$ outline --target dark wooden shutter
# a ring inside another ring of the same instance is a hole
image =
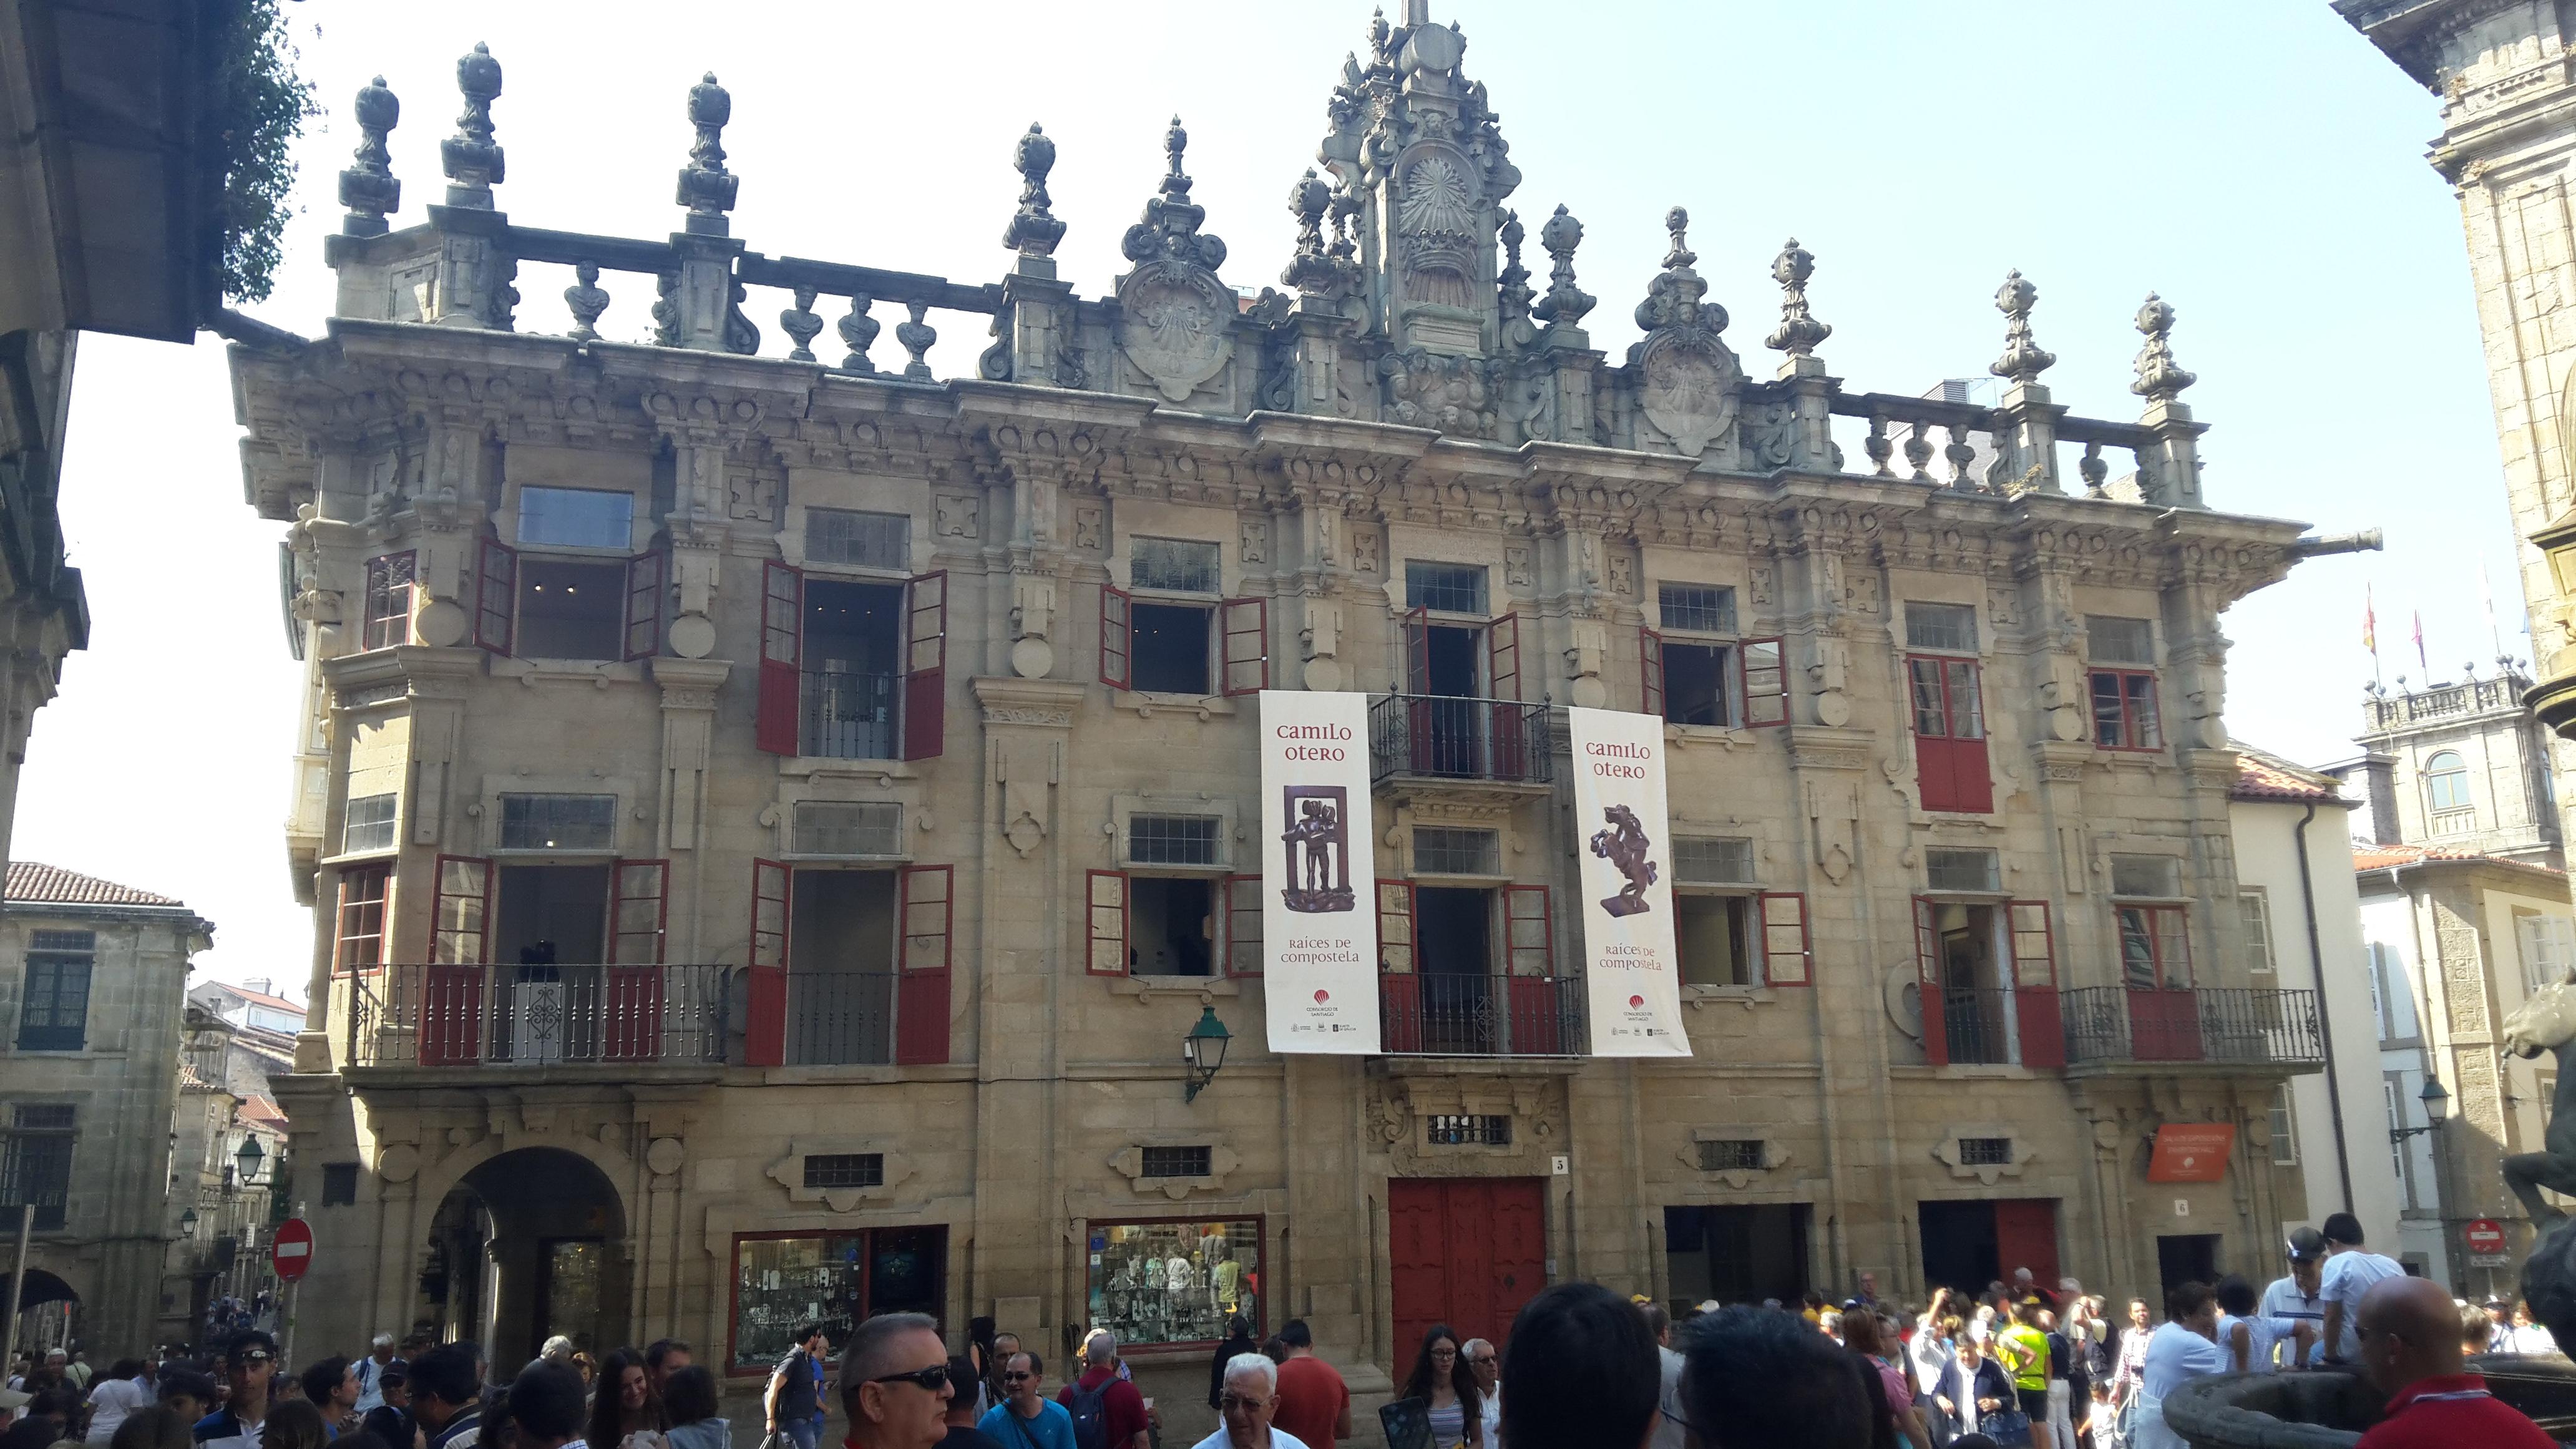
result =
[[[1923,896],[1913,898],[1913,914],[1918,962],[1918,996],[1922,1021],[1922,1040],[1927,1062],[1938,1067],[1948,1063],[1946,1032],[1946,992],[1943,980],[1936,904]]]
[[[1099,678],[1102,683],[1121,690],[1132,688],[1132,599],[1126,591],[1104,583],[1100,600],[1100,655]]]
[[[746,992],[745,1063],[751,1066],[776,1066],[784,1064],[792,873],[788,865],[755,858],[752,871],[752,895]]]
[[[507,657],[513,654],[517,552],[495,538],[483,538],[478,555],[474,638],[476,645],[493,654]]]
[[[1519,660],[1519,623],[1517,613],[1512,613],[1493,620],[1487,630],[1489,673],[1488,698],[1500,701],[1517,701],[1521,699]]]
[[[665,555],[655,550],[633,556],[627,561],[622,659],[631,661],[653,657],[660,653],[667,572]]]
[[[945,659],[949,575],[943,569],[916,576],[909,587],[907,615],[907,641],[903,709],[903,759],[914,760],[940,757],[944,750]]]
[[[1511,1051],[1516,1054],[1557,1055],[1567,1050],[1559,987],[1553,961],[1552,920],[1548,887],[1533,885],[1512,885],[1504,889],[1507,991]]]
[[[1220,606],[1222,694],[1229,697],[1255,694],[1270,687],[1266,599],[1249,597],[1224,600]]]
[[[777,561],[764,561],[761,612],[762,642],[757,685],[756,745],[762,751],[791,756],[799,753],[803,576],[801,570]]]
[[[605,1060],[650,1061],[661,1058],[664,985],[662,966],[666,927],[668,860],[618,860],[613,867],[605,1020],[600,1053]]]
[[[1665,713],[1664,667],[1661,652],[1663,641],[1661,636],[1651,629],[1639,626],[1641,670],[1641,708],[1643,713],[1661,718]]]
[[[954,921],[953,870],[948,864],[904,866],[898,873],[901,944],[896,1015],[896,1061],[898,1065],[943,1064],[949,1060],[951,1029],[952,934]]]
[[[2057,1068],[2065,1066],[2064,1029],[2060,1010],[2049,905],[2042,901],[2013,901],[2007,906],[2014,968],[2015,999],[2022,1065],[2037,1068]]]
[[[417,1025],[418,1059],[423,1066],[464,1065],[481,1059],[484,1038],[491,872],[488,858],[440,855],[434,863],[434,885],[429,950],[423,967]]]

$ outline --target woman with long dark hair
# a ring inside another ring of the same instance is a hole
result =
[[[1845,1349],[1859,1362],[1865,1379],[1877,1383],[1882,1422],[1873,1430],[1873,1443],[1883,1449],[1889,1445],[1909,1445],[1916,1449],[1932,1449],[1931,1436],[1913,1402],[1911,1385],[1904,1371],[1898,1367],[1881,1318],[1864,1304],[1845,1311],[1843,1323]]]
[[[648,1431],[658,1437],[670,1428],[668,1417],[641,1353],[621,1347],[606,1354],[602,1360],[585,1441],[599,1449],[618,1449],[629,1436]]]
[[[1449,1326],[1435,1324],[1425,1335],[1414,1366],[1404,1386],[1403,1397],[1422,1400],[1428,1409],[1433,1449],[1454,1449],[1461,1444],[1483,1449],[1481,1426],[1481,1395],[1473,1372],[1462,1356],[1460,1338]]]

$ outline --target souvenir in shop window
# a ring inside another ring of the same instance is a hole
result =
[[[1227,1318],[1239,1312],[1252,1320],[1258,1336],[1262,1319],[1259,1305],[1261,1224],[1259,1220],[1093,1223],[1089,1230],[1089,1316],[1094,1325],[1115,1330],[1123,1348],[1217,1343],[1225,1339]]]

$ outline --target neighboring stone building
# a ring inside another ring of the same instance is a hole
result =
[[[0,907],[0,1020],[10,1030],[0,1072],[0,1237],[15,1234],[21,1204],[35,1208],[25,1310],[51,1302],[77,1305],[42,1316],[37,1326],[82,1339],[98,1363],[152,1346],[160,1313],[172,1147],[188,973],[192,956],[210,946],[212,926],[174,899],[32,862],[11,862]]]
[[[2389,692],[2375,687],[2364,703],[2363,761],[2337,769],[2365,793],[2378,840],[2441,845],[2448,849],[2563,867],[2561,825],[2552,800],[2549,755],[2552,737],[2521,701],[2532,682],[2515,669],[2492,676]]]
[[[1777,380],[1748,378],[1674,213],[1624,361],[1592,349],[1570,214],[1537,228],[1552,274],[1539,296],[1506,200],[1521,180],[1454,31],[1409,8],[1344,69],[1318,174],[1296,181],[1288,290],[1241,300],[1190,190],[1178,126],[1112,297],[1078,298],[1055,274],[1049,138],[1030,130],[998,286],[760,255],[729,235],[723,89],[693,87],[683,231],[643,241],[520,228],[497,210],[496,61],[469,53],[444,205],[393,231],[389,95],[365,90],[328,339],[234,350],[248,498],[289,529],[313,683],[289,849],[321,922],[296,1073],[278,1082],[320,1247],[303,1332],[339,1344],[426,1319],[517,1363],[550,1331],[598,1345],[679,1333],[750,1390],[797,1320],[899,1308],[995,1317],[1056,1353],[1078,1323],[1112,1323],[1186,1435],[1222,1311],[1304,1318],[1367,1395],[1435,1317],[1496,1338],[1544,1281],[1580,1277],[1681,1299],[1971,1283],[2023,1265],[2118,1290],[2270,1264],[2307,1195],[2270,1146],[2280,1084],[2322,1064],[2315,1000],[2244,937],[2218,614],[2329,543],[2205,506],[2164,303],[2140,311],[2139,423],[2075,418],[2048,397],[2027,282],[2007,279],[1999,404],[1845,390],[1819,356],[1804,250],[1782,252]],[[1261,690],[1372,690],[1384,1053],[1279,1056],[1264,1047],[1257,725]],[[1564,703],[1668,719],[1689,1060],[1596,1060],[1576,975]],[[975,379],[932,378],[933,310],[992,332]],[[1175,1049],[1209,1010],[1233,1028],[1232,1053],[1202,1092]],[[612,287],[625,316],[652,302],[660,346],[601,339]],[[2184,1180],[2142,1185],[2168,1128],[2201,1142]],[[761,356],[750,288],[775,289],[792,352]],[[2134,455],[2142,504],[2103,495],[2113,451]],[[878,370],[879,303],[911,363]]]

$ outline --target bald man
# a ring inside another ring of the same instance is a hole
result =
[[[2445,1290],[2431,1280],[2399,1276],[2373,1284],[2361,1298],[2356,1317],[2361,1363],[2373,1383],[2390,1397],[2385,1418],[2360,1438],[2358,1449],[2440,1449],[2474,1444],[2482,1449],[2549,1449],[2553,1442],[2525,1416],[2490,1396],[2483,1376],[2463,1372],[2460,1316]]]

